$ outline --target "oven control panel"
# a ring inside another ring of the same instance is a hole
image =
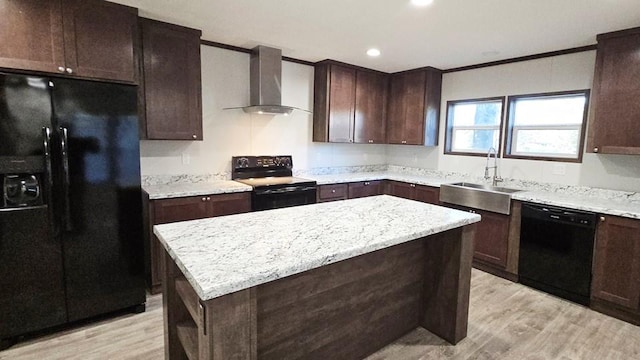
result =
[[[284,155],[282,156],[236,156],[232,157],[232,168],[235,170],[242,169],[287,168],[289,169],[292,168],[292,156],[288,155]]]

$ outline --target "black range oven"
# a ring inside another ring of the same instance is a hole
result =
[[[253,187],[252,198],[252,210],[256,211],[303,205],[316,203],[316,181],[292,176],[292,156],[238,156],[232,158],[232,179]]]

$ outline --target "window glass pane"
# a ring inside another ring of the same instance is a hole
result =
[[[544,97],[525,99],[516,99],[515,106],[513,125],[517,126],[522,125],[551,125],[578,124],[582,124],[586,98],[582,93],[581,95],[576,95],[557,97]]]
[[[452,149],[452,151],[463,152],[479,152],[486,153],[489,148],[493,147],[498,149],[499,130],[454,130]]]
[[[511,137],[509,141],[511,147],[506,149],[508,154],[523,156],[557,158],[578,159],[581,151],[580,145],[581,137],[584,125],[585,111],[588,100],[588,92],[578,91],[574,93],[536,95],[529,97],[514,97],[509,100],[511,105],[508,117],[509,130],[506,135]]]
[[[454,127],[461,126],[499,126],[501,121],[502,101],[497,101],[495,102],[461,103],[453,105],[453,119],[450,120]]]
[[[580,129],[573,130],[519,130],[514,135],[515,139],[514,150],[513,152],[517,154],[535,154],[564,155],[577,156],[580,139]]]

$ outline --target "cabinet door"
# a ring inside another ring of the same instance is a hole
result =
[[[348,198],[358,198],[379,195],[382,193],[382,181],[365,181],[363,182],[350,183],[348,186]]]
[[[154,218],[155,224],[160,224],[205,218],[209,216],[209,205],[206,196],[195,196],[193,197],[189,197],[169,199],[157,200],[153,201],[154,213]]]
[[[141,19],[142,31],[144,71],[144,120],[146,124],[146,134],[148,139],[202,140],[201,78],[200,41],[200,31],[146,19]]]
[[[405,91],[405,77],[402,75],[396,75],[391,77],[390,83],[389,102],[389,107],[387,119],[387,142],[390,144],[402,144],[404,140],[405,107],[404,105]]]
[[[405,74],[404,89],[404,107],[405,105],[404,138],[405,144],[416,145],[424,144],[425,99],[425,71],[418,71]]]
[[[474,255],[476,259],[497,265],[501,267],[506,267],[508,248],[509,224],[509,216],[480,210],[473,210],[482,217],[476,228]]]
[[[0,67],[5,68],[50,72],[60,72],[59,68],[65,69],[64,55],[64,48],[61,4],[59,0],[46,1],[38,0],[3,0],[0,4],[0,45]]]
[[[640,56],[640,30],[636,29],[635,32],[627,35],[598,39],[597,57],[592,98],[592,117],[590,122],[588,151],[601,153],[640,154],[640,101]]]
[[[385,143],[386,127],[385,120],[387,77],[383,74],[366,71],[357,71],[355,105],[354,136],[354,142],[359,143]]]
[[[592,297],[610,302],[632,310],[640,310],[640,220],[636,220],[611,216],[602,217],[597,227],[593,269]]]
[[[415,190],[415,200],[427,203],[434,204],[439,204],[439,188],[435,187],[426,186],[420,185],[416,185]]]
[[[212,217],[243,213],[251,211],[251,193],[237,193],[235,194],[229,194],[213,195],[207,198],[209,201],[209,216]]]
[[[83,77],[112,80],[136,83],[136,55],[133,50],[136,48],[138,35],[137,28],[137,9],[109,2],[96,0],[63,0],[64,39],[65,57],[67,73]]]
[[[390,195],[399,197],[407,199],[415,199],[415,184],[412,184],[394,181],[388,181],[387,193]]]
[[[353,127],[355,107],[356,81],[356,70],[333,65],[330,68],[330,84],[329,107],[329,142],[353,142]]]

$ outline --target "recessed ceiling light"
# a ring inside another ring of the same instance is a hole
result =
[[[411,0],[411,3],[416,6],[425,6],[429,5],[433,3],[433,0]]]
[[[375,48],[372,48],[366,51],[367,55],[371,57],[376,57],[380,55],[381,54],[380,50]]]

